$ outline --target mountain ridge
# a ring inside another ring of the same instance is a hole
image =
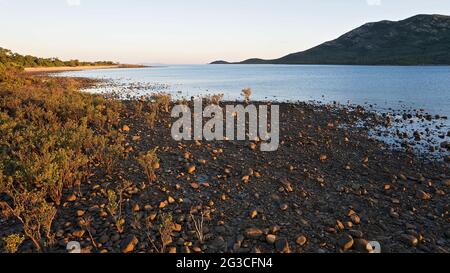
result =
[[[326,42],[307,50],[286,55],[278,59],[268,60],[256,58],[248,59],[241,62],[230,63],[225,61],[216,61],[210,64],[313,64],[356,65],[450,65],[450,16],[435,14],[431,15],[419,14],[400,21],[393,21],[385,20],[367,23],[342,35],[336,39]]]

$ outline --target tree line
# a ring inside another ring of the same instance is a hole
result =
[[[22,55],[0,47],[0,66],[15,66],[27,68],[30,67],[55,67],[68,66],[72,67],[81,66],[94,66],[115,65],[116,63],[109,61],[86,62],[77,60],[77,59],[67,61],[63,61],[57,58],[41,58],[29,55]]]

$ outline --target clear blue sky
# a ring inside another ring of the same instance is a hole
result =
[[[65,59],[76,58],[86,60],[111,60],[130,63],[205,63],[219,59],[236,61],[252,57],[275,58],[312,47],[325,41],[333,39],[342,34],[369,21],[390,20],[399,20],[421,13],[436,13],[450,15],[450,0],[193,0],[0,0],[0,24],[2,28],[0,37],[0,46],[22,53],[48,57],[59,57]]]

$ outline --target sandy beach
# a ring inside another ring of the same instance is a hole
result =
[[[39,67],[25,68],[26,73],[50,73],[59,72],[72,71],[93,70],[103,69],[124,68],[142,68],[147,66],[138,65],[120,64],[119,65],[101,66],[82,66],[72,67],[68,66],[60,67]]]

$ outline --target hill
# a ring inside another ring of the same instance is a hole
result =
[[[438,15],[418,15],[401,21],[383,21],[372,23],[368,23],[345,34],[334,40],[322,44],[308,50],[291,54],[278,59],[268,60],[253,58],[235,64],[337,64],[360,65],[450,65],[450,16]],[[213,63],[228,63],[222,61]]]

